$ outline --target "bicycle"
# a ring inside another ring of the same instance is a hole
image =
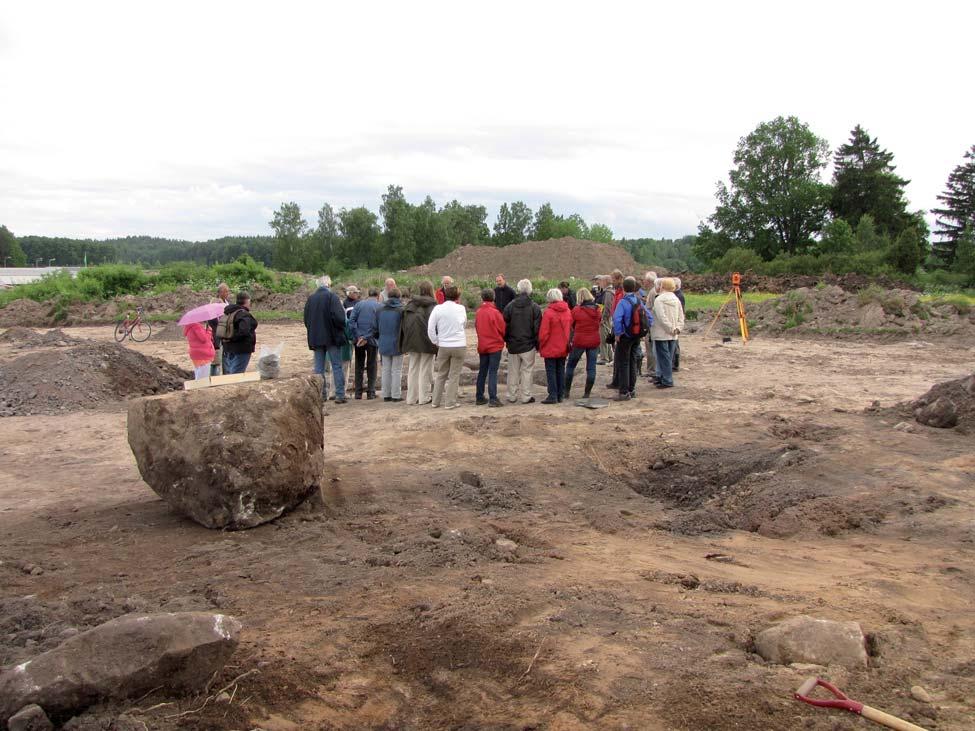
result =
[[[124,320],[117,323],[114,334],[115,340],[120,343],[124,341],[126,337],[130,337],[134,342],[144,342],[149,339],[151,332],[151,325],[147,320],[143,320],[142,316],[144,311],[142,307],[138,307],[136,312],[136,316],[131,321],[127,313]]]

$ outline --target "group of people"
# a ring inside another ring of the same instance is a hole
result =
[[[230,303],[230,287],[224,282],[218,286],[216,303],[224,305],[223,314],[215,319],[201,323],[192,323],[184,326],[184,335],[188,342],[190,358],[194,367],[194,375],[197,380],[221,374],[245,373],[256,347],[256,330],[259,324],[250,311],[250,295],[244,290],[237,294],[234,302]]]
[[[673,372],[679,369],[679,336],[684,327],[683,297],[678,280],[646,272],[642,289],[635,278],[618,271],[594,278],[594,287],[573,292],[566,281],[546,292],[544,309],[534,302],[532,281],[522,278],[513,289],[499,273],[495,288],[482,290],[474,321],[479,361],[475,395],[476,405],[504,406],[498,392],[498,374],[503,358],[507,358],[507,402],[533,404],[532,376],[537,356],[544,361],[548,392],[542,404],[557,404],[569,398],[579,362],[586,357],[586,374],[583,397],[589,398],[595,385],[597,364],[612,364],[613,373],[609,388],[617,391],[616,401],[633,399],[645,353],[648,378],[660,389],[673,387]],[[370,288],[365,294],[352,284],[345,287],[345,300],[332,290],[331,277],[324,276],[305,304],[304,315],[308,346],[313,352],[314,372],[323,376],[323,397],[327,398],[330,371],[336,404],[346,403],[346,375],[354,359],[354,399],[376,399],[377,361],[382,363],[381,394],[385,401],[454,409],[459,406],[458,394],[467,348],[467,310],[460,302],[460,290],[447,275],[436,290],[430,281],[419,282],[416,292],[406,299],[393,278],[387,279],[383,288]],[[408,364],[405,400],[401,385],[404,357]]]

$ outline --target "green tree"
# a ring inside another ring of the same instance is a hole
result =
[[[340,237],[336,254],[343,267],[350,269],[361,267],[379,267],[382,262],[381,232],[376,215],[363,206],[351,209],[341,209],[338,214],[338,221]]]
[[[764,261],[754,250],[744,247],[734,247],[725,252],[720,258],[714,261],[710,269],[715,272],[722,273],[745,272],[749,271],[756,272],[760,271]]]
[[[852,254],[856,247],[856,240],[853,230],[847,221],[842,218],[836,218],[825,227],[817,249],[821,254]]]
[[[590,231],[587,223],[580,214],[574,213],[565,218],[560,220],[560,236],[564,237],[566,236],[581,239],[590,239]]]
[[[452,200],[442,208],[441,213],[447,226],[449,246],[450,250],[462,245],[490,243],[490,231],[486,223],[487,211],[484,206],[470,205],[462,205],[456,200]]]
[[[307,223],[302,217],[300,207],[296,202],[282,203],[278,211],[274,213],[270,225],[275,233],[275,240],[274,265],[277,269],[287,271],[298,271],[304,262],[305,248],[303,240],[308,229]]]
[[[499,211],[498,218],[494,225],[494,234],[492,240],[496,246],[504,246],[523,242],[527,240],[532,226],[533,214],[531,208],[521,201],[515,201],[509,207],[507,203],[503,203]]]
[[[545,240],[561,236],[559,225],[559,221],[554,212],[550,203],[545,202],[538,210],[535,214],[534,220],[530,232],[531,239],[536,241]]]
[[[414,237],[416,244],[415,264],[425,264],[448,253],[449,245],[447,226],[444,218],[438,210],[435,203],[431,197],[427,196],[422,204],[412,207]]]
[[[934,244],[934,253],[949,267],[954,261],[959,241],[967,228],[975,226],[975,144],[965,154],[963,162],[954,168],[947,181],[945,192],[937,197],[945,206],[931,211],[938,216],[936,233],[941,239]]]
[[[878,232],[875,225],[873,218],[870,214],[863,214],[857,224],[855,234],[855,248],[857,252],[862,253],[886,250],[890,245],[890,240],[886,235]]]
[[[588,238],[593,241],[609,243],[613,242],[613,232],[607,225],[599,223],[594,223],[589,229]]]
[[[414,264],[416,257],[416,243],[414,237],[414,223],[410,205],[405,199],[402,187],[390,185],[383,196],[380,212],[383,221],[385,248],[385,264],[392,269],[402,269]]]
[[[27,262],[27,258],[25,253],[14,235],[6,226],[0,225],[0,266],[4,267],[9,266],[21,267],[25,266]]]
[[[921,250],[919,233],[911,226],[900,233],[888,250],[887,257],[888,262],[898,271],[907,275],[914,275],[921,261]]]
[[[314,237],[318,251],[324,261],[330,260],[335,256],[339,237],[339,229],[338,220],[333,208],[326,202],[318,212],[318,223],[314,233]]]
[[[952,266],[953,271],[968,275],[970,284],[975,282],[975,228],[970,224],[958,239],[955,251],[955,259]]]
[[[856,226],[863,214],[871,215],[878,230],[893,238],[912,224],[912,215],[908,213],[904,190],[909,181],[896,175],[893,154],[883,148],[858,124],[852,131],[850,140],[838,149],[834,157],[833,186],[830,205],[831,212],[835,217],[844,219],[850,226]]]
[[[715,230],[729,237],[735,245],[755,249],[763,258],[770,259],[780,252],[796,253],[810,245],[813,237],[821,231],[826,219],[830,188],[821,182],[821,174],[828,161],[828,144],[795,117],[779,117],[771,121],[763,123],[740,141],[734,156],[734,168],[729,172],[730,186],[719,181],[717,191],[718,206],[708,221]]]

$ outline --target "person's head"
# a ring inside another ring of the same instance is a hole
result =
[[[396,281],[392,278],[387,278],[385,281],[385,287],[387,294],[391,294],[393,289],[396,288]]]
[[[460,294],[459,288],[451,284],[445,288],[444,292],[445,300],[454,301],[456,302],[459,298]]]
[[[434,290],[433,285],[429,280],[424,280],[419,283],[418,288],[419,293],[421,296],[434,297]]]
[[[612,285],[612,277],[609,275],[600,275],[600,285],[605,289]]]
[[[230,288],[226,283],[222,282],[218,285],[217,294],[218,298],[222,300],[229,301],[230,293]]]
[[[558,287],[565,296],[570,290],[570,284],[566,281],[561,281],[558,285]]]
[[[353,285],[349,285],[346,287],[346,291],[347,297],[351,300],[358,300],[361,294],[357,286]]]
[[[623,292],[630,293],[638,291],[638,285],[636,280],[633,276],[629,276],[622,280]]]
[[[673,278],[675,286],[675,291],[681,290],[682,288],[682,282],[680,278]]]
[[[651,287],[657,278],[656,272],[652,271],[647,271],[644,276],[643,282],[646,289],[647,288]]]
[[[394,286],[392,289],[387,292],[389,298],[401,298],[401,290],[397,287]]]
[[[662,279],[661,284],[661,289],[665,292],[674,292],[676,288],[674,279],[668,277]]]
[[[249,307],[251,299],[249,293],[245,291],[239,291],[236,296],[236,305],[244,307]]]
[[[532,293],[533,289],[531,281],[527,279],[523,279],[518,281],[517,285],[517,289],[518,293],[530,296]]]
[[[611,274],[612,281],[615,286],[619,286],[623,282],[624,276],[621,270],[615,269]]]
[[[331,287],[332,283],[332,280],[330,276],[326,274],[318,279],[318,285],[321,287]]]
[[[442,277],[441,284],[442,288],[446,289],[454,284],[452,277],[446,275]]]
[[[594,296],[589,289],[581,288],[576,292],[577,302],[580,305],[586,302],[590,302],[594,300]]]
[[[481,298],[482,302],[489,302],[494,303],[495,299],[494,291],[490,288],[486,288],[481,291]]]
[[[504,275],[499,273],[496,277],[495,282],[498,287],[504,287],[506,284],[506,279]]]
[[[547,291],[546,296],[546,300],[548,303],[559,302],[563,301],[563,297],[561,289],[556,288],[552,288]]]
[[[370,287],[368,291],[368,298],[378,298],[380,294],[379,289],[375,287]]]
[[[655,292],[659,294],[662,288],[663,278],[659,278],[655,280],[653,286]]]

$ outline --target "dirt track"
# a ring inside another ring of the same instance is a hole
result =
[[[723,346],[692,336],[684,339],[679,387],[663,393],[643,387],[638,401],[598,411],[537,405],[475,408],[469,386],[464,407],[452,412],[363,401],[330,408],[326,423],[328,486],[324,510],[303,509],[270,525],[239,533],[214,533],[176,516],[142,483],[126,443],[124,405],[65,415],[0,418],[0,663],[14,662],[54,644],[66,626],[83,628],[133,609],[223,608],[245,622],[246,637],[223,681],[257,667],[261,671],[242,681],[232,703],[169,719],[202,703],[191,698],[135,716],[151,729],[854,729],[866,721],[797,704],[790,695],[809,671],[767,664],[750,652],[751,636],[774,620],[798,614],[859,621],[870,635],[871,668],[829,673],[856,698],[934,729],[972,729],[975,712],[975,523],[975,452],[971,435],[922,427],[910,434],[864,409],[877,399],[885,406],[920,395],[936,382],[971,372],[974,350],[949,343],[862,343],[778,339]],[[300,325],[263,325],[264,343],[286,342],[284,372],[309,367]],[[177,340],[132,346],[186,367],[185,345]],[[132,707],[144,709],[173,699],[150,696],[135,704],[96,709],[104,717]],[[108,338],[107,328],[68,328],[71,336]],[[931,705],[913,700],[907,691],[917,683],[932,692]],[[4,343],[0,360],[15,355]]]

